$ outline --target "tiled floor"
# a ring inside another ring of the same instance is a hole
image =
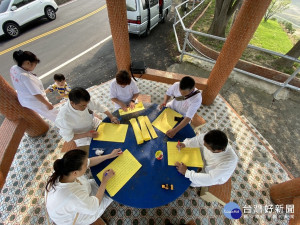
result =
[[[219,95],[212,106],[201,106],[198,113],[206,119],[207,123],[200,132],[204,133],[214,128],[222,129],[230,139],[230,143],[240,158],[238,165],[232,177],[232,186],[231,201],[236,202],[245,213],[239,220],[229,220],[222,214],[223,207],[216,202],[206,203],[199,196],[199,188],[190,188],[177,200],[162,207],[151,209],[138,209],[129,207],[113,202],[102,216],[109,224],[178,224],[184,223],[193,218],[198,224],[287,224],[291,215],[274,211],[277,206],[273,205],[273,212],[265,213],[265,206],[272,205],[269,195],[269,188],[272,184],[290,180],[288,174],[273,157],[270,151],[274,151],[268,143],[244,117],[239,117]],[[0,194],[0,224],[46,224],[44,201],[43,196],[46,179],[52,172],[53,161],[62,155],[60,151],[62,142],[56,128],[52,126],[48,133],[42,137],[36,138],[23,137],[4,186]],[[138,83],[141,93],[152,95],[152,103],[160,103],[169,85],[140,79]],[[113,111],[113,105],[109,99],[109,82],[88,89],[92,96],[96,98]],[[254,207],[259,211],[254,212]],[[262,206],[262,212],[258,210]],[[247,211],[251,208],[252,212]]]

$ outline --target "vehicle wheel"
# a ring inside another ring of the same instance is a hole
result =
[[[147,28],[145,32],[143,34],[144,38],[145,37],[149,36],[151,31],[150,28]]]
[[[6,34],[10,37],[14,38],[18,36],[19,36],[20,32],[20,28],[17,24],[12,22],[9,22],[5,24],[3,28],[4,28],[4,30],[5,34]]]
[[[169,10],[166,10],[164,15],[161,21],[161,23],[165,23],[166,19],[167,19],[168,11]]]
[[[56,18],[56,12],[54,8],[49,6],[48,5],[45,9],[45,16],[46,16],[48,20],[55,20]]]

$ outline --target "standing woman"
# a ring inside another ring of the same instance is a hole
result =
[[[20,50],[14,52],[13,55],[14,60],[17,62],[17,65],[12,66],[10,70],[10,74],[13,85],[17,92],[18,100],[22,106],[33,110],[42,116],[54,122],[56,118],[58,112],[48,100],[42,83],[40,79],[34,74],[32,72],[40,61],[36,56],[36,55],[29,51],[24,51]]]
[[[46,207],[50,218],[58,225],[86,225],[91,224],[97,220],[104,212],[113,200],[104,194],[108,179],[115,175],[113,170],[108,170],[103,173],[103,179],[99,188],[94,179],[87,180],[84,175],[88,167],[96,165],[107,159],[117,157],[120,153],[122,149],[114,149],[110,154],[94,157],[88,159],[86,151],[74,149],[66,153],[65,154],[62,159],[57,159],[54,163],[54,172],[47,182],[45,196]]]

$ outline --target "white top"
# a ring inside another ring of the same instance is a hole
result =
[[[116,79],[113,79],[113,80],[110,85],[110,98],[116,98],[125,103],[126,104],[128,104],[132,98],[134,94],[140,93],[139,92],[139,90],[137,86],[135,81],[132,78],[130,84],[125,86],[124,88],[122,87],[118,84],[117,83]],[[115,108],[117,109],[121,107],[116,103],[115,102]]]
[[[40,79],[36,76],[20,67],[16,65],[13,65],[10,70],[10,74],[13,85],[17,92],[18,99],[20,103],[23,107],[32,108],[37,108],[43,105],[34,95],[36,95],[41,94],[47,101],[48,99],[46,96],[43,85]]]
[[[55,184],[55,190],[51,189],[45,196],[47,197],[46,202],[46,207],[50,218],[58,225],[72,225],[77,213],[79,213],[78,217],[75,224],[77,225],[80,224],[85,225],[90,224],[97,220],[103,213],[106,207],[110,204],[112,200],[105,195],[102,201],[100,206],[99,204],[99,200],[96,196],[91,196],[92,192],[92,188],[94,189],[91,185],[93,181],[86,179],[83,175],[77,179],[81,182],[74,181],[73,183],[62,183],[57,180]]]
[[[166,106],[169,107],[183,115],[185,117],[192,119],[197,111],[200,107],[202,102],[202,97],[201,93],[199,93],[187,99],[182,101],[178,101],[174,99],[169,102],[168,102]],[[176,82],[167,90],[166,95],[173,97],[177,97],[182,96],[180,92],[179,86],[179,82]],[[194,91],[198,90],[196,87]]]
[[[189,139],[185,139],[183,143],[188,147],[200,147],[203,151],[203,157],[206,163],[204,169],[201,173],[196,173],[195,171],[187,170],[185,174],[185,177],[190,179],[192,186],[200,187],[203,186],[210,186],[218,184],[222,184],[226,182],[232,175],[237,165],[238,161],[238,157],[234,151],[228,144],[225,151],[218,153],[214,153],[207,149],[204,145],[204,134],[202,135],[197,135],[196,137]]]
[[[69,99],[66,104],[61,107],[59,112],[55,121],[55,125],[59,128],[59,132],[63,139],[68,142],[72,140],[75,134],[79,134],[87,132],[94,129],[98,126],[101,121],[93,116],[88,109],[102,113],[108,111],[108,109],[99,103],[92,99],[91,99],[87,107],[84,111],[75,110],[71,105]],[[90,136],[85,138],[75,140],[77,146],[82,146],[89,145],[91,140]]]

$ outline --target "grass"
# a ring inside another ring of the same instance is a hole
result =
[[[276,21],[272,20],[268,20],[267,22],[262,21],[256,31],[253,37],[250,42],[250,44],[256,46],[277,52],[285,54],[294,46],[288,35],[281,25]],[[291,74],[299,64],[294,63],[294,68],[281,68],[276,65],[276,61],[279,57],[257,50],[249,48],[246,48],[241,58],[242,59],[253,63],[280,71],[286,73]],[[213,19],[215,4],[215,0],[212,0],[212,3],[205,13],[194,26],[193,29],[204,33],[207,33]],[[201,36],[197,36],[198,40],[209,47],[217,51],[221,51],[223,46],[224,42]],[[227,37],[230,31],[232,20],[229,21],[225,32]],[[198,16],[199,14],[202,12],[198,12]]]
[[[266,22],[262,21],[256,31],[253,37],[250,42],[251,45],[253,45],[270,50],[284,54],[286,54],[293,46],[292,42],[289,38],[286,32],[285,32],[277,21],[269,20]]]

